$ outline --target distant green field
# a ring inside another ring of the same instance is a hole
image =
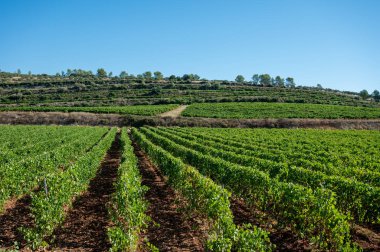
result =
[[[231,103],[200,103],[189,105],[182,114],[183,116],[192,117],[226,118],[242,119],[269,118],[313,118],[336,119],[342,118],[353,119],[355,118],[360,119],[380,118],[380,108],[355,107],[349,106],[330,105],[312,104],[290,103],[263,103],[259,102],[253,103],[238,103],[235,102]]]
[[[51,111],[58,112],[81,112],[104,113],[115,113],[119,114],[142,115],[156,115],[173,109],[179,106],[175,104],[169,104],[167,105],[146,105],[124,106],[118,106],[96,107],[49,107],[51,106],[43,107],[30,107],[32,106],[24,107],[0,107],[0,111],[32,111],[47,112]]]

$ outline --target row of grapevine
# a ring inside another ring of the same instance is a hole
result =
[[[286,149],[291,149],[285,147],[284,150],[274,150],[273,146],[259,147],[254,144],[252,145],[246,143],[246,139],[238,139],[241,141],[231,140],[221,137],[210,136],[209,134],[194,132],[188,132],[179,128],[173,129],[168,128],[167,130],[191,140],[202,139],[203,142],[216,148],[230,151],[244,155],[283,163],[290,165],[301,166],[313,170],[322,172],[327,175],[335,175],[354,179],[375,186],[380,187],[380,172],[370,170],[348,165],[342,163],[338,165],[333,164],[328,161],[327,158],[320,158],[324,156],[328,156],[331,159],[333,155],[329,155],[325,152],[321,151],[312,151],[306,152],[303,148],[302,150],[286,151]],[[368,157],[368,153],[364,155]],[[307,146],[311,145],[309,142]]]
[[[230,102],[226,103],[205,103],[191,104],[183,113],[184,116],[197,117],[228,118],[244,119],[257,118],[326,118],[330,119],[343,118],[380,118],[380,108],[374,108],[356,107],[315,104],[293,103],[269,103],[257,102],[253,103],[245,102]]]
[[[273,216],[281,223],[288,225],[301,236],[306,235],[310,238],[311,242],[316,243],[321,249],[347,249],[351,247],[349,227],[346,216],[340,213],[336,207],[336,201],[334,193],[328,190],[320,189],[315,189],[314,191],[309,188],[291,183],[282,182],[277,179],[272,179],[265,173],[256,169],[249,168],[234,164],[219,158],[190,149],[174,142],[156,133],[152,129],[142,128],[141,132],[154,143],[197,168],[203,174],[211,178],[229,189],[237,195],[245,199],[247,203],[269,213]]]
[[[89,128],[79,128],[79,135],[75,133],[73,136],[74,138],[69,137],[68,141],[62,141],[54,147],[41,153],[39,152],[29,154],[23,161],[7,163],[1,165],[0,174],[0,209],[3,205],[10,197],[16,197],[29,192],[39,184],[47,174],[56,172],[58,170],[63,169],[92,147],[107,131],[109,129],[100,127],[92,130]]]
[[[156,115],[173,109],[179,106],[175,104],[166,104],[164,105],[145,105],[125,106],[121,106],[87,107],[60,107],[52,106],[16,107],[0,107],[0,111],[27,111],[48,112],[52,111],[57,112],[81,112],[104,113],[117,113],[121,114],[142,115]]]
[[[58,131],[57,134],[51,134],[44,137],[40,137],[37,139],[31,139],[29,143],[23,148],[17,148],[1,153],[5,156],[1,160],[1,165],[2,169],[9,169],[10,167],[14,167],[21,163],[24,163],[31,159],[35,159],[44,154],[48,152],[51,152],[58,148],[62,145],[66,143],[71,143],[76,140],[80,137],[91,133],[91,130],[88,128],[83,131],[76,132],[72,130],[68,129],[68,132],[63,131]],[[35,145],[31,147],[28,146],[33,144],[33,141],[36,141]]]
[[[132,129],[133,137],[159,167],[164,174],[169,177],[168,183],[181,193],[188,201],[191,208],[206,215],[212,224],[212,228],[208,238],[207,245],[208,249],[215,251],[228,251],[232,249],[239,251],[269,251],[272,247],[269,242],[268,234],[255,226],[253,230],[238,228],[233,224],[233,216],[229,206],[229,200],[230,194],[224,189],[216,184],[211,180],[203,176],[192,167],[186,165],[179,159],[174,157],[168,152],[159,146],[152,143],[146,136],[135,129]]]
[[[116,128],[112,128],[104,138],[91,149],[64,170],[57,170],[46,175],[41,188],[46,185],[46,190],[39,190],[31,194],[32,201],[31,205],[31,209],[34,219],[34,227],[27,229],[23,229],[24,236],[33,249],[48,245],[44,238],[50,235],[58,225],[62,223],[65,217],[65,207],[70,207],[72,203],[73,198],[86,189],[90,181],[96,174],[97,170],[104,155],[111,145],[115,138]]]
[[[331,167],[335,168],[355,167],[363,170],[380,171],[380,164],[376,158],[379,151],[380,134],[376,131],[350,130],[334,130],[292,129],[257,129],[253,130],[247,129],[220,129],[194,128],[180,129],[176,129],[188,133],[195,133],[204,137],[205,135],[214,138],[219,138],[230,145],[244,148],[255,151],[265,150],[276,156],[282,155],[287,158],[294,157],[294,159],[313,160],[318,162],[326,166],[326,173]]]
[[[141,231],[147,226],[150,219],[145,213],[147,209],[147,203],[144,198],[147,188],[141,185],[141,176],[137,164],[137,159],[134,153],[133,148],[126,129],[123,129],[121,135],[121,143],[123,152],[120,166],[118,172],[118,177],[115,186],[116,189],[112,197],[111,203],[109,206],[109,214],[114,226],[108,229],[108,236],[112,246],[110,251],[136,251],[138,247],[138,243]]]
[[[37,142],[43,141],[51,135],[59,133],[68,134],[73,131],[66,127],[54,126],[27,126],[21,125],[15,126],[1,125],[0,144],[0,149],[2,153],[15,150],[19,150],[21,148],[27,147],[31,147]]]
[[[337,176],[328,176],[322,173],[305,169],[301,167],[289,166],[285,163],[280,163],[245,155],[237,154],[231,151],[227,151],[217,146],[213,146],[213,143],[198,138],[189,140],[182,136],[177,136],[171,132],[167,134],[163,128],[159,130],[151,128],[160,134],[177,143],[192,149],[203,152],[230,162],[251,168],[260,170],[268,173],[270,177],[276,177],[280,180],[300,184],[314,189],[319,188],[323,185],[323,187],[331,190],[336,193],[337,201],[337,205],[340,210],[352,214],[358,222],[376,222],[380,217],[380,210],[378,206],[380,205],[380,189],[363,183]],[[239,149],[236,153],[240,153]]]

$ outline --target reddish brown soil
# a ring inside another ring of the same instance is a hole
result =
[[[125,115],[111,114],[99,114],[80,112],[73,112],[69,113],[61,112],[34,112],[12,111],[4,111],[0,113],[0,124],[22,124],[49,125],[53,124],[64,125],[89,125],[130,126],[139,127],[143,125],[158,126],[202,127],[257,128],[259,127],[270,128],[310,128],[333,129],[375,129],[380,130],[380,119],[297,119],[293,118],[287,119],[231,119],[184,117],[172,117]]]
[[[256,226],[261,227],[262,229],[270,232],[269,236],[272,244],[276,245],[275,251],[311,251],[312,249],[310,245],[307,240],[301,239],[289,230],[283,228],[279,229],[276,228],[276,221],[275,221],[262,213],[258,211],[254,211],[247,207],[244,201],[240,199],[231,198],[231,209],[233,213],[234,217],[234,221],[236,225],[240,226],[240,225],[249,223]]]
[[[142,177],[142,184],[150,188],[145,196],[150,205],[147,213],[151,218],[153,222],[149,226],[144,235],[150,243],[157,247],[161,251],[204,251],[202,243],[204,233],[203,228],[192,228],[200,225],[199,220],[186,218],[186,213],[177,210],[182,207],[183,203],[176,193],[166,184],[165,180],[157,168],[151,162],[145,154],[136,143],[134,143],[135,153],[139,161],[139,166]]]
[[[352,231],[352,236],[354,241],[365,251],[380,251],[380,233],[379,226],[364,227],[358,225],[354,225]]]
[[[87,192],[77,198],[73,204],[73,208],[69,211],[67,216],[63,225],[54,232],[55,239],[51,247],[53,251],[108,251],[110,247],[107,236],[107,228],[111,226],[108,216],[107,208],[107,204],[110,200],[111,195],[114,191],[113,183],[115,182],[117,176],[117,172],[120,162],[121,155],[120,134],[118,133],[111,147],[108,151],[103,161],[96,177],[91,181]]]
[[[32,227],[33,223],[33,217],[31,214],[30,209],[31,199],[30,195],[26,195],[21,198],[17,200],[13,200],[9,201],[5,207],[5,211],[0,217],[0,248],[5,249],[10,249],[17,243],[19,247],[23,247],[26,243],[22,235],[17,229],[22,226],[27,227]]]
[[[310,251],[314,249],[308,242],[306,239],[302,239],[298,237],[288,229],[285,229],[276,227],[276,221],[258,211],[255,211],[248,207],[246,205],[242,199],[231,199],[231,209],[234,215],[234,221],[236,225],[241,225],[245,223],[250,223],[270,232],[270,239],[272,243],[276,245],[276,251]],[[380,251],[380,234],[379,227],[374,225],[367,227],[356,225],[354,225],[351,232],[352,240],[360,246],[365,251]]]

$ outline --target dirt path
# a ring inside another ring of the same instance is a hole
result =
[[[22,234],[17,229],[22,226],[27,227],[32,227],[33,223],[33,217],[31,214],[30,209],[31,199],[30,195],[26,195],[21,198],[17,200],[8,201],[5,212],[0,216],[0,249],[11,249],[16,243],[19,248],[26,246],[26,242],[23,238]]]
[[[276,222],[258,211],[254,211],[249,208],[245,205],[244,201],[237,199],[231,198],[231,209],[233,213],[234,217],[234,223],[239,226],[243,224],[249,223],[256,226],[260,227],[265,230],[270,232],[269,236],[272,244],[276,245],[275,251],[312,251],[310,245],[307,240],[301,239],[299,238],[289,230],[283,229],[276,229]]]
[[[139,147],[136,143],[134,143],[135,153],[139,161],[139,166],[142,177],[142,184],[150,188],[146,194],[146,199],[149,203],[148,214],[152,219],[154,223],[150,223],[145,235],[149,242],[155,246],[161,251],[204,251],[201,240],[204,235],[202,229],[203,228],[192,229],[191,227],[200,226],[199,220],[193,219],[187,220],[186,215],[178,210],[181,204],[178,199],[175,193],[166,183],[159,171],[151,162],[143,151]]]
[[[108,151],[105,158],[102,162],[97,175],[90,183],[88,191],[75,200],[72,210],[70,210],[62,226],[54,232],[56,238],[52,246],[52,250],[67,251],[108,251],[110,245],[107,236],[107,229],[110,225],[106,205],[109,201],[111,195],[114,191],[113,183],[116,181],[118,167],[119,167],[121,155],[120,134],[118,133],[111,147]]]
[[[179,117],[184,110],[185,110],[188,105],[182,105],[178,107],[177,108],[163,113],[158,116],[162,117],[168,117],[175,118]]]

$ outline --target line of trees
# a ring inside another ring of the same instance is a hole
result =
[[[236,75],[235,81],[238,83],[246,83],[254,85],[268,86],[287,87],[295,87],[296,85],[293,77],[282,78],[281,76],[272,77],[268,74],[254,74],[251,79],[251,81],[245,81],[245,80],[244,76],[240,75]]]
[[[374,90],[372,94],[368,94],[370,93],[368,91],[364,89],[365,90],[363,90],[359,92],[359,96],[363,99],[368,99],[370,98],[376,101],[377,102],[379,102],[380,100],[380,92],[378,90]]]
[[[0,71],[0,77],[27,77],[31,76],[36,77],[44,77],[67,78],[73,77],[90,78],[109,78],[132,79],[143,79],[149,81],[153,80],[160,81],[158,80],[181,81],[192,81],[207,80],[205,79],[201,79],[200,75],[189,73],[182,76],[171,75],[166,78],[160,71],[150,72],[152,71],[147,71],[141,74],[133,75],[135,74],[128,74],[127,71],[121,71],[119,75],[115,75],[111,72],[107,72],[104,68],[98,68],[95,73],[90,70],[74,69],[68,69],[65,71],[58,72],[54,75],[42,74],[32,74],[29,70],[28,75],[22,74],[20,69],[13,73]]]
[[[209,81],[206,79],[202,79],[198,74],[185,74],[182,76],[171,75],[167,78],[159,71],[151,72],[150,70],[138,75],[129,74],[125,71],[121,71],[119,75],[114,76],[112,72],[108,72],[103,68],[98,68],[95,74],[90,70],[89,71],[80,69],[68,69],[54,75],[40,74],[35,75],[30,71],[23,75],[20,69],[12,73],[10,72],[5,72],[0,69],[0,78],[24,77],[28,78],[33,77],[42,77],[69,78],[73,77],[84,78],[103,78],[126,79],[138,79],[143,83],[147,82],[165,80],[174,83],[184,81],[190,82],[195,81]],[[243,75],[237,75],[234,82],[260,86],[275,87],[287,87],[294,88],[296,85],[294,78],[290,77],[284,78],[280,76],[273,77],[268,74],[254,74],[248,82]],[[374,90],[371,94],[366,90],[361,90],[358,95],[363,99],[371,99],[380,103],[380,94],[378,90]],[[322,90],[324,89],[321,84],[317,84],[316,88]],[[225,83],[229,83],[229,81],[222,81]]]
[[[154,80],[158,80],[181,81],[196,81],[201,79],[199,75],[195,74],[184,74],[182,77],[173,75],[166,77],[159,71],[151,72],[152,71],[147,71],[141,74],[133,75],[134,74],[129,74],[125,71],[121,71],[118,76],[113,76],[112,72],[107,73],[107,71],[103,68],[98,68],[95,75],[91,71],[87,71],[79,69],[72,69],[74,70],[69,69],[65,72],[57,73],[56,76],[69,77],[87,77],[112,78],[110,77],[125,79],[143,79],[149,81]]]

